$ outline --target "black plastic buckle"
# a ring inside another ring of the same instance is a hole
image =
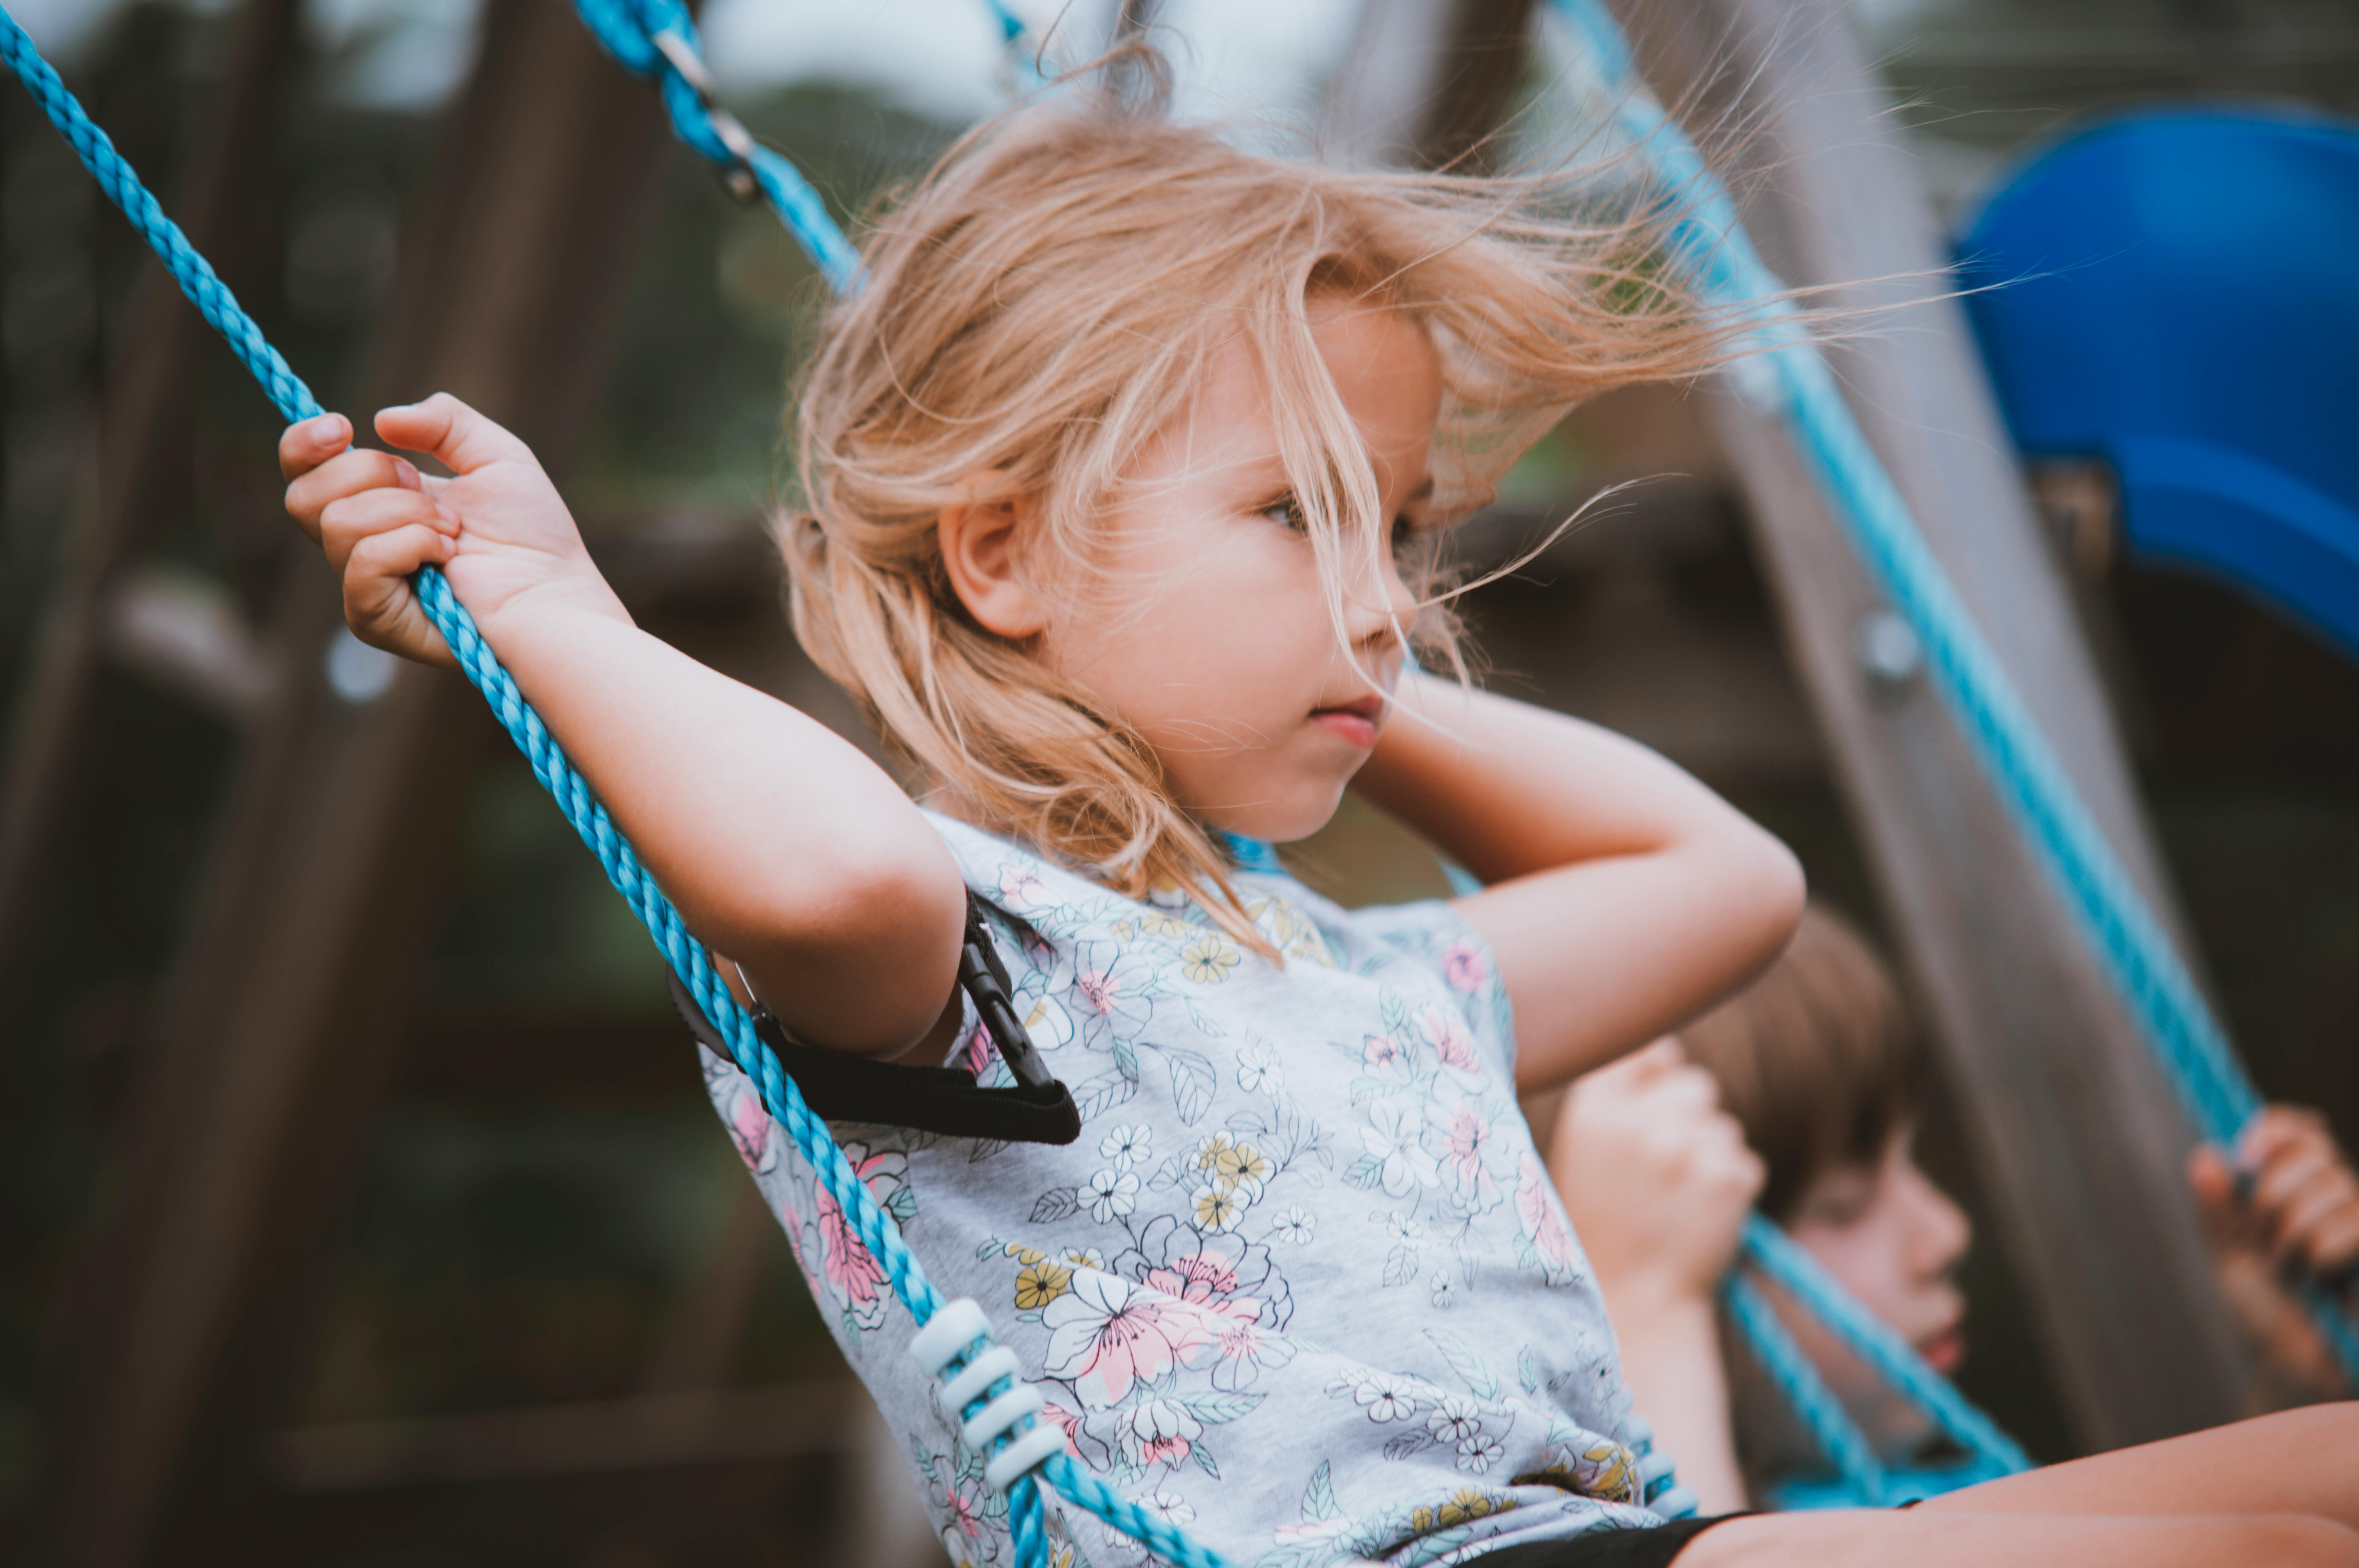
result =
[[[791,1039],[773,1013],[757,1002],[752,1013],[758,1036],[770,1047],[811,1108],[824,1119],[897,1126],[954,1137],[1064,1145],[1079,1139],[1080,1115],[1065,1086],[1048,1072],[1014,1011],[1009,979],[985,923],[981,902],[970,892],[958,979],[1017,1083],[984,1088],[968,1068],[893,1064],[814,1048]],[[727,1059],[728,1046],[676,974],[669,977],[674,1006],[700,1042]]]

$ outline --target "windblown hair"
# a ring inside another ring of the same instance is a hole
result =
[[[1154,752],[1090,690],[974,622],[951,591],[936,525],[943,507],[1020,494],[1031,500],[1018,557],[1044,593],[1043,560],[1071,568],[1059,580],[1096,585],[1095,612],[1120,611],[1098,551],[1100,521],[1147,441],[1180,416],[1215,351],[1242,340],[1266,376],[1285,460],[1340,636],[1350,568],[1391,547],[1371,463],[1313,341],[1307,302],[1327,293],[1402,311],[1430,337],[1444,370],[1444,409],[1433,463],[1435,523],[1455,522],[1489,500],[1503,470],[1575,403],[1632,382],[1696,376],[1726,357],[1734,331],[1666,280],[1663,204],[1583,167],[1520,177],[1353,172],[1244,151],[1211,130],[1171,124],[1159,59],[1133,45],[1124,65],[984,124],[874,216],[863,244],[867,287],[826,311],[802,389],[796,455],[800,498],[780,524],[795,629],[813,660],[856,699],[890,747],[995,827],[1079,864],[1130,895],[1177,883],[1235,935],[1264,948],[1240,907],[1215,839],[1171,799]],[[1429,595],[1411,629],[1426,664],[1463,671],[1445,595]],[[980,498],[970,485],[981,474],[999,488]]]
[[[1919,1038],[1890,971],[1858,930],[1822,905],[1811,903],[1785,954],[1745,990],[1680,1032],[1683,1047],[1718,1080],[1723,1107],[1743,1125],[1746,1141],[1768,1168],[1759,1207],[1772,1218],[1788,1221],[1804,1192],[1821,1173],[1846,1165],[1873,1164],[1918,1111],[1926,1070]]]

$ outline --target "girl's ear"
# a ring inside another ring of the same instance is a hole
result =
[[[941,508],[938,520],[940,545],[946,571],[957,598],[980,626],[1000,637],[1017,641],[1036,635],[1048,626],[1047,610],[1018,571],[1019,527],[1030,519],[1032,498],[1008,491],[1002,473],[995,470],[970,476],[961,486],[973,499]]]

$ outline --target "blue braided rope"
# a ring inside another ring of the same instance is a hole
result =
[[[1745,1256],[1764,1275],[1810,1308],[1864,1365],[1934,1418],[1968,1453],[2007,1474],[2031,1468],[2030,1459],[2020,1447],[1924,1361],[1902,1336],[1848,1295],[1810,1254],[1769,1221],[1756,1216],[1748,1218],[1743,1241]]]
[[[270,398],[291,423],[321,411],[305,383],[298,377],[223,284],[141,182],[105,134],[95,125],[15,18],[0,6],[0,53],[103,189],[149,243],[185,294],[258,380]]]
[[[1759,1291],[1740,1273],[1732,1273],[1723,1283],[1723,1302],[1760,1367],[1814,1439],[1822,1453],[1867,1507],[1882,1505],[1887,1484],[1886,1473],[1865,1437]]]
[[[1584,43],[1614,101],[1617,132],[1647,153],[1677,206],[1673,246],[1712,301],[1754,313],[1765,351],[1739,367],[1738,384],[1748,398],[1778,412],[1860,556],[1924,646],[1930,675],[2195,1123],[2206,1139],[2231,1149],[2263,1105],[2215,1016],[1913,521],[1907,504],[1861,431],[1824,360],[1794,323],[1780,284],[1750,245],[1727,192],[1676,124],[1641,91],[1625,44],[1599,0],[1554,0],[1555,9]],[[2303,1304],[2359,1386],[2359,1327],[2322,1290],[2306,1285]]]
[[[627,70],[656,81],[677,137],[725,174],[743,168],[752,177],[767,202],[836,294],[856,291],[864,276],[859,255],[828,213],[823,200],[791,162],[767,148],[749,143],[734,151],[723,135],[723,117],[655,40],[674,36],[692,56],[700,54],[699,33],[682,0],[575,0],[576,11],[599,43]]]

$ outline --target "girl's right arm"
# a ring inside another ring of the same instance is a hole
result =
[[[381,412],[375,429],[391,447],[432,454],[454,477],[435,479],[387,453],[353,449],[349,423],[332,414],[289,428],[280,441],[289,513],[323,548],[342,580],[348,622],[362,640],[426,663],[454,662],[409,589],[408,578],[428,563],[440,567],[488,642],[698,936],[741,966],[759,995],[799,1039],[834,1050],[881,1056],[903,1055],[939,1033],[953,988],[966,900],[949,849],[894,781],[853,746],[793,708],[701,665],[638,629],[591,561],[570,515],[531,452],[506,430],[446,394]]]

